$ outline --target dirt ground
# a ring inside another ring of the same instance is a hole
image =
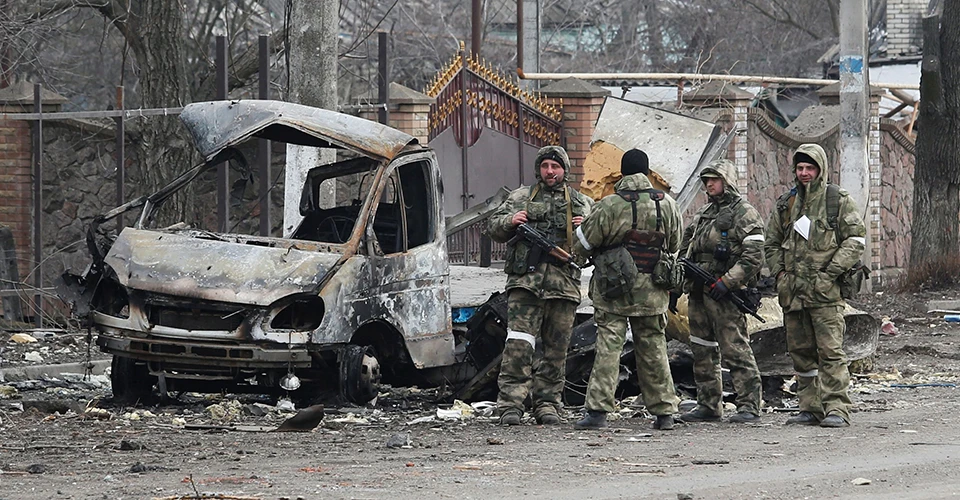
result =
[[[789,413],[769,407],[758,425],[715,423],[679,425],[674,431],[652,431],[649,416],[625,403],[622,417],[602,432],[572,430],[580,408],[569,408],[565,425],[545,427],[529,422],[517,428],[501,428],[479,408],[434,405],[435,390],[397,389],[384,392],[374,406],[329,408],[321,424],[311,432],[268,432],[294,413],[276,407],[274,401],[250,396],[187,395],[162,406],[127,408],[111,405],[107,378],[0,383],[0,499],[243,498],[598,498],[713,499],[879,498],[914,499],[960,497],[960,402],[956,387],[960,380],[960,325],[926,312],[926,300],[960,297],[958,290],[946,294],[872,295],[855,305],[893,322],[897,335],[882,335],[873,371],[854,376],[852,427],[841,429],[783,426]],[[57,332],[31,344],[3,343],[3,366],[23,364],[26,353],[44,347],[42,362],[83,361],[86,349],[83,334]]]

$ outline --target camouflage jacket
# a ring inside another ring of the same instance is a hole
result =
[[[631,204],[618,195],[614,194],[605,197],[594,206],[593,212],[577,230],[574,252],[585,257],[593,256],[595,252],[604,248],[621,244],[625,235],[631,228],[633,219]],[[597,280],[591,279],[589,294],[595,308],[623,316],[650,316],[666,313],[669,297],[668,290],[654,286],[650,275],[641,273],[631,291],[615,299],[605,299],[595,285]],[[662,222],[661,230],[665,233],[665,252],[675,255],[680,245],[682,222],[681,215],[673,199],[667,194],[661,202]],[[636,227],[641,230],[655,230],[657,225],[657,214],[655,202],[647,196],[641,196],[637,203],[638,222]],[[644,174],[633,174],[623,178],[615,184],[615,191],[636,191],[649,189],[653,186]]]
[[[860,260],[865,247],[865,225],[854,201],[845,190],[840,190],[838,219],[836,232],[828,223],[826,203],[827,161],[825,151],[816,144],[804,144],[796,152],[808,155],[820,165],[820,174],[806,189],[797,181],[796,193],[792,200],[782,197],[768,223],[764,247],[766,262],[772,276],[778,276],[781,270],[785,273],[777,282],[779,301],[785,312],[795,311],[804,308],[843,305],[837,278]],[[795,228],[795,222],[805,216],[810,220],[809,234],[806,240]]]
[[[503,243],[508,241],[517,233],[511,221],[514,214],[525,209],[528,215],[528,224],[545,233],[566,250],[570,252],[573,227],[567,218],[567,200],[569,195],[571,216],[586,216],[590,214],[593,200],[562,183],[551,188],[539,181],[535,186],[523,186],[511,192],[507,199],[489,219],[486,232],[492,240]],[[581,298],[580,287],[580,271],[566,265],[551,264],[548,258],[541,259],[534,272],[524,272],[525,263],[532,246],[522,239],[507,249],[505,269],[508,275],[506,289],[519,288],[525,289],[544,299],[564,299],[579,302]]]
[[[725,284],[732,289],[753,285],[763,264],[763,221],[758,211],[741,196],[733,181],[733,164],[725,159],[705,167],[702,173],[715,173],[724,181],[725,191],[718,199],[712,199],[696,213],[691,224],[685,228],[679,255],[688,258],[716,276],[723,278]],[[726,260],[715,260],[715,251],[722,243],[728,248]],[[683,291],[689,293],[693,286],[693,280],[688,278],[684,282]],[[727,234],[723,236],[724,229]]]

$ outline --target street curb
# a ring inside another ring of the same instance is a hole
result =
[[[0,369],[0,383],[5,382],[14,382],[43,379],[45,377],[56,377],[65,373],[71,373],[84,374],[87,363],[77,362],[79,363],[71,363],[44,365],[28,366],[22,366]],[[95,375],[101,375],[111,364],[111,359],[90,361],[90,366],[92,366],[91,373]]]

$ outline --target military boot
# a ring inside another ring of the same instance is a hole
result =
[[[836,414],[828,415],[819,423],[820,427],[827,427],[834,428],[847,427],[850,425],[848,421],[841,416]]]
[[[786,421],[785,425],[805,425],[812,426],[820,424],[820,420],[817,416],[810,412],[802,411],[796,415],[789,417]]]
[[[588,410],[586,415],[582,419],[575,423],[574,429],[579,430],[583,430],[598,429],[607,427],[606,418],[606,412],[593,410]]]
[[[716,421],[720,420],[720,416],[706,408],[699,405],[691,411],[678,416],[680,421],[689,423],[692,422],[703,422]]]
[[[522,412],[520,410],[513,408],[508,409],[504,410],[500,417],[500,424],[507,426],[513,426],[520,425]]]
[[[759,423],[761,419],[761,416],[748,412],[740,412],[728,418],[730,423]]]
[[[560,418],[555,409],[551,406],[546,406],[538,409],[535,413],[535,418],[538,423],[542,425],[556,425],[560,423]]]
[[[672,415],[658,415],[655,420],[653,424],[653,429],[664,430],[674,430],[674,419]]]

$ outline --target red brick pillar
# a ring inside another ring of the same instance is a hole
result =
[[[609,91],[591,83],[574,78],[568,78],[552,83],[541,90],[550,105],[561,107],[565,138],[565,147],[573,164],[570,179],[571,185],[578,186],[583,177],[584,172],[583,167],[585,159],[590,150],[592,136],[603,104],[606,96],[611,95]]]
[[[31,122],[17,119],[0,119],[0,223],[11,228],[17,250],[18,273],[21,278],[29,274],[32,260],[32,203]],[[26,95],[17,95],[23,92],[17,92],[22,85],[15,85],[0,90],[0,113],[25,113],[32,112],[33,103],[32,90]]]
[[[389,91],[390,95],[389,104],[389,126],[413,136],[422,144],[427,144],[429,135],[428,124],[428,117],[431,105],[435,99],[397,83],[391,83]],[[375,121],[378,119],[376,111],[365,111],[360,114],[361,117]]]
[[[11,228],[17,250],[18,271],[21,280],[30,275],[33,265],[33,177],[31,121],[8,118],[4,119],[0,118],[0,223]],[[33,85],[28,82],[18,82],[0,90],[0,113],[33,113]],[[48,91],[42,91],[43,112],[55,112],[60,110],[61,105],[67,99]]]

